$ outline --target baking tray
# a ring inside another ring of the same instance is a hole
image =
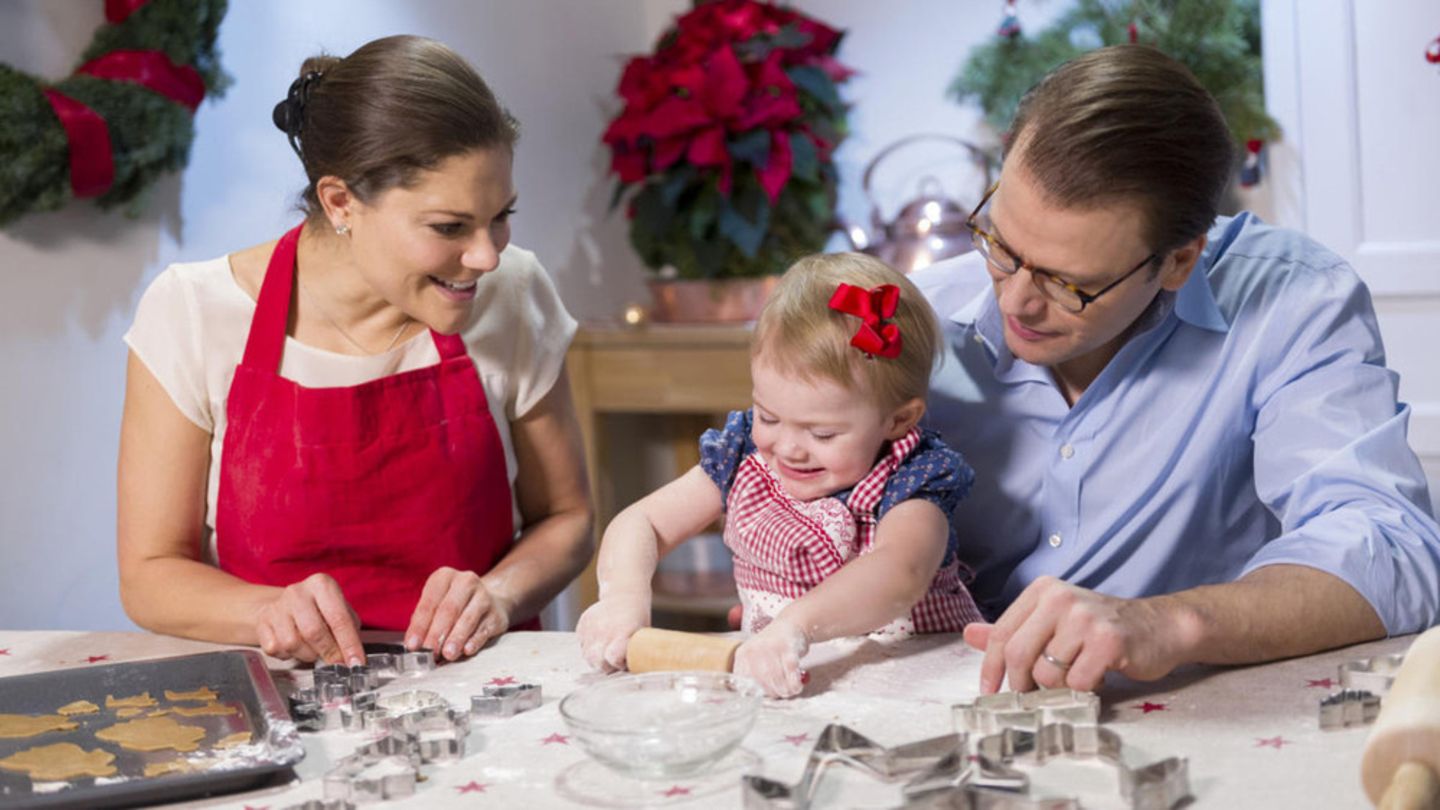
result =
[[[165,802],[257,787],[304,759],[304,750],[284,702],[257,651],[233,650],[63,670],[0,678],[0,714],[51,714],[71,701],[88,700],[100,706],[99,712],[67,718],[79,727],[70,731],[53,731],[29,738],[0,739],[0,758],[40,745],[70,741],[89,751],[98,747],[115,754],[116,775],[98,778],[84,777],[65,782],[32,783],[28,774],[0,769],[0,808],[116,807]],[[138,752],[93,737],[95,732],[127,719],[104,707],[107,695],[122,698],[149,692],[158,708],[201,705],[195,702],[167,701],[165,691],[188,691],[208,687],[217,693],[217,702],[238,708],[236,714],[180,717],[182,723],[203,726],[207,733],[194,752],[178,753],[173,750]],[[145,777],[146,765],[182,758],[201,770]],[[243,730],[251,733],[250,743],[220,750],[209,747],[220,739]]]

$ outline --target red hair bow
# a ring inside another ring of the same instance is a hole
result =
[[[870,355],[893,359],[900,354],[902,343],[899,327],[892,321],[886,322],[895,315],[901,291],[896,285],[884,284],[869,290],[841,282],[829,302],[829,307],[834,310],[860,318],[861,322],[850,342],[852,346]]]

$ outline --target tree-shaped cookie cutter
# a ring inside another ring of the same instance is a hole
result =
[[[974,746],[978,762],[983,770],[1004,770],[1018,757],[1032,758],[1038,765],[1058,757],[1092,757],[1113,766],[1119,777],[1120,792],[1133,810],[1169,810],[1191,796],[1188,775],[1188,759],[1173,756],[1136,769],[1126,765],[1122,755],[1123,745],[1119,734],[1097,725],[1076,725],[1065,723],[1042,725],[1037,731],[1013,727],[979,739]],[[1077,803],[1058,807],[1080,807]]]
[[[980,696],[973,701],[952,706],[952,716],[958,731],[980,734],[993,734],[1008,728],[1020,728],[1034,731],[1045,725],[1064,723],[1075,725],[1094,725],[1099,723],[1100,700],[1094,693],[1061,688],[1021,692],[1005,692]]]

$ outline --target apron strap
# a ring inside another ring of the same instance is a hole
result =
[[[431,335],[442,361],[468,356],[468,352],[463,340],[456,334],[442,334],[430,329]]]
[[[242,362],[244,366],[272,372],[278,372],[283,350],[290,304],[294,283],[296,251],[303,223],[283,235],[278,242],[269,261],[261,287]]]

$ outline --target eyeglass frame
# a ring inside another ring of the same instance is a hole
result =
[[[1029,270],[1033,284],[1045,297],[1073,314],[1082,314],[1089,305],[1139,271],[1159,258],[1159,252],[1152,252],[1136,265],[1095,293],[1091,294],[1057,276],[1056,272],[1030,264],[997,237],[977,225],[977,217],[999,187],[998,179],[986,192],[967,218],[965,225],[972,235],[972,244],[984,256],[986,263],[1007,276],[1014,276],[1022,269]],[[1042,277],[1074,294],[1080,302],[1079,309],[1071,310],[1053,296],[1042,283]],[[1014,269],[1008,271],[992,260],[992,251],[997,246],[1017,262]],[[988,247],[982,248],[981,239]]]

